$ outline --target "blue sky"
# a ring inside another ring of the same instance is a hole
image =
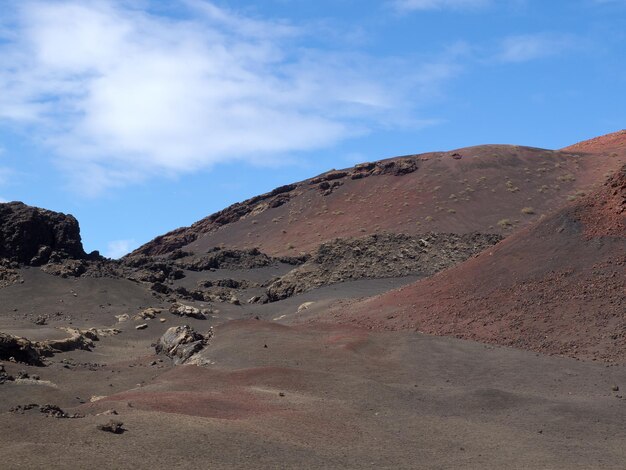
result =
[[[116,257],[170,229],[189,224],[232,203],[327,170],[386,157],[486,143],[506,143],[555,148],[626,127],[626,0],[268,0],[260,1],[0,0],[0,201],[15,200],[75,215],[80,220],[85,248]]]

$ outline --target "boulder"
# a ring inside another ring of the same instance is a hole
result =
[[[116,420],[111,420],[105,424],[101,424],[97,425],[97,429],[102,431],[111,433],[116,434],[122,434],[126,431],[123,427],[123,422]]]
[[[137,315],[142,319],[152,319],[156,318],[156,315],[160,314],[163,310],[159,308],[154,308],[150,307],[152,308],[147,308],[142,311]]]
[[[173,360],[174,364],[182,364],[190,362],[195,355],[204,349],[214,334],[211,328],[207,334],[201,334],[197,332],[191,327],[186,325],[169,328],[159,340],[155,347],[155,351],[159,354],[165,355]]]

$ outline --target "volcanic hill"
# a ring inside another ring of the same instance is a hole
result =
[[[568,200],[576,198],[617,169],[626,156],[618,141],[616,149],[579,144],[576,148],[554,151],[520,146],[490,145],[395,158],[372,163],[359,164],[352,168],[331,171],[302,182],[281,187],[271,192],[231,206],[188,227],[178,229],[159,237],[136,250],[133,254],[160,255],[179,249],[201,253],[214,246],[242,249],[255,247],[268,254],[281,256],[312,252],[322,243],[338,238],[355,237],[383,232],[409,234],[432,232],[468,233],[477,232],[507,235],[559,207]]]

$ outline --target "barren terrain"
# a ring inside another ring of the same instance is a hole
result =
[[[0,208],[0,468],[313,468],[624,469],[626,404],[626,137],[623,131],[555,151],[515,146],[493,145],[391,159],[330,172],[235,205],[194,224],[159,237],[118,262],[83,252],[75,218],[10,202]]]

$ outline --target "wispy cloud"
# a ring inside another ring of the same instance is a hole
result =
[[[112,241],[107,244],[107,248],[104,254],[107,258],[117,259],[129,253],[132,249],[136,247],[137,245],[136,241],[131,239],[132,240],[118,240]]]
[[[236,158],[253,164],[274,163],[290,153],[321,148],[360,134],[402,116],[411,116],[417,90],[444,80],[443,74],[433,74],[425,63],[423,75],[407,64],[394,63],[396,74],[389,74],[388,60],[305,47],[298,39],[308,31],[286,22],[248,18],[201,0],[185,0],[177,3],[181,17],[176,19],[129,7],[130,2],[108,0],[43,2],[26,0],[13,11],[11,32],[0,45],[0,119],[31,127],[35,136],[55,151],[59,164],[83,192],[92,194],[154,176],[192,171]],[[430,124],[429,120],[411,119],[415,125]]]
[[[557,55],[571,48],[575,45],[575,41],[573,37],[569,35],[557,34],[542,33],[538,34],[534,34],[510,36],[503,40],[499,51],[496,55],[497,60],[503,62],[523,62]]]
[[[491,4],[493,0],[393,0],[392,4],[398,11],[409,11],[442,10],[446,9],[455,10],[467,10],[483,8]]]

